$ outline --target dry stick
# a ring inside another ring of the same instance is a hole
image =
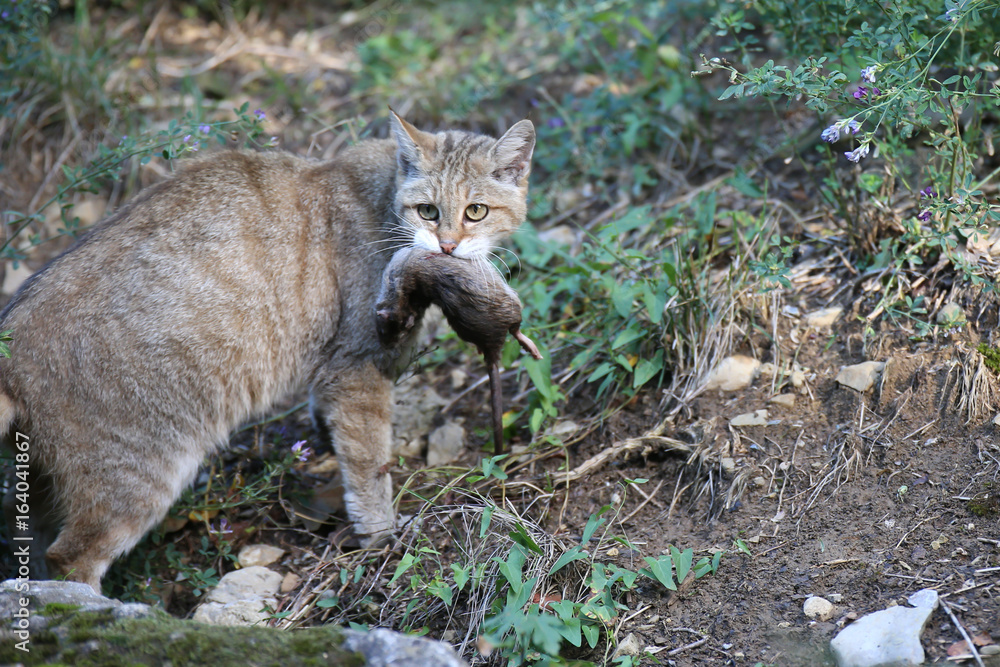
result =
[[[82,137],[82,134],[75,134],[63,151],[62,151],[29,202],[27,208],[29,211],[35,208],[44,190],[51,182],[57,173],[62,173],[61,168]]]
[[[967,644],[968,648],[979,667],[985,667],[981,657],[972,639],[955,615],[946,601],[939,598],[939,602],[947,613]]]
[[[646,505],[652,501],[663,485],[666,479],[661,479],[659,483],[651,493],[628,515],[622,520],[622,523],[629,521],[632,518]]]

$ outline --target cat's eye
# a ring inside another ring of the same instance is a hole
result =
[[[436,221],[439,217],[439,210],[434,205],[428,204],[419,204],[417,207],[417,214],[423,219],[430,221]]]
[[[467,218],[472,221],[477,222],[485,218],[489,210],[487,206],[483,204],[474,203],[467,207],[465,213]]]

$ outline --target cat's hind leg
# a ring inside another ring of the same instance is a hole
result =
[[[114,560],[134,547],[150,529],[156,526],[166,515],[170,507],[197,472],[202,456],[200,452],[186,451],[169,460],[157,457],[146,460],[125,455],[113,460],[60,461],[62,465],[73,464],[90,468],[85,471],[78,470],[71,477],[77,484],[69,484],[67,476],[54,475],[54,484],[59,491],[61,512],[65,519],[58,537],[45,554],[51,575],[88,584],[100,594],[100,580]],[[114,451],[110,446],[102,451]]]

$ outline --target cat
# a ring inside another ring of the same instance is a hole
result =
[[[4,506],[11,535],[46,543],[62,525],[37,568],[90,585],[97,591],[106,568],[160,522],[207,455],[225,443],[231,430],[303,385],[310,389],[310,410],[320,436],[332,441],[342,472],[348,517],[365,545],[387,540],[395,526],[390,473],[391,388],[401,355],[378,344],[374,308],[382,273],[395,248],[412,246],[479,261],[524,222],[535,131],[528,119],[514,124],[500,139],[459,131],[424,133],[391,111],[391,138],[364,140],[324,163],[281,152],[222,152],[184,164],[175,175],[144,190],[27,280],[0,314],[0,331],[12,329],[11,358],[0,360],[0,428],[9,449],[26,454],[27,466],[15,470],[32,481],[30,495],[21,495],[12,464]],[[15,522],[28,515],[30,532]]]

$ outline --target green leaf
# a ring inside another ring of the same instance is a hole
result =
[[[618,334],[612,343],[611,348],[612,350],[617,349],[644,336],[646,332],[634,326],[630,325],[630,326]]]
[[[589,554],[583,550],[580,546],[574,546],[563,553],[552,567],[548,574],[550,576],[571,562],[589,558]]]
[[[611,291],[611,298],[615,309],[619,316],[623,318],[627,318],[631,314],[635,291],[635,286],[616,283]]]
[[[538,554],[539,555],[544,555],[544,552],[541,548],[531,537],[524,526],[519,523],[515,529],[508,534],[511,539],[525,548]]]
[[[655,325],[661,322],[663,315],[663,311],[667,301],[668,296],[665,285],[655,288],[651,287],[648,283],[644,283],[642,299],[651,322]]]
[[[335,596],[324,598],[317,601],[315,605],[318,608],[331,608],[337,606],[339,603],[339,597]]]
[[[677,582],[682,583],[690,570],[693,559],[693,549],[689,548],[681,552],[675,547],[671,545],[670,550],[672,558],[677,574]]]
[[[482,538],[487,534],[495,507],[494,505],[488,503],[484,508],[481,520],[481,524],[479,537]]]
[[[672,559],[668,556],[662,556],[658,558],[644,557],[645,562],[649,565],[649,568],[640,569],[640,573],[650,577],[658,581],[668,589],[673,590],[677,590],[673,577],[673,566]]]
[[[397,566],[393,576],[388,584],[391,586],[412,566],[416,559],[416,558],[412,552],[406,552],[403,556]]]
[[[653,359],[641,359],[636,366],[633,382],[633,388],[637,388],[642,386],[663,370],[663,350],[659,350],[656,354]]]
[[[469,570],[453,563],[451,566],[456,587],[459,592],[461,592],[470,578]]]
[[[581,629],[590,647],[594,649],[597,645],[598,640],[600,636],[600,629],[599,625],[586,623],[587,624],[582,624]]]
[[[453,591],[446,583],[438,579],[428,584],[427,591],[432,595],[441,599],[449,608],[452,604],[453,598]]]
[[[600,512],[598,515],[591,515],[586,525],[585,526],[581,540],[581,545],[586,544],[591,538],[596,531],[605,521],[605,519],[599,517]]]

